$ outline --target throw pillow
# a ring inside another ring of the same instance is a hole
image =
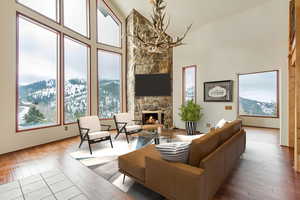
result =
[[[168,161],[175,162],[187,163],[188,157],[189,155],[190,143],[186,142],[177,142],[173,143],[168,143],[157,145],[156,144],[156,149],[160,152],[161,158]]]
[[[216,128],[222,128],[227,122],[225,119],[221,119],[217,124],[215,127]]]

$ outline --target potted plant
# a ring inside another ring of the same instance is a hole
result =
[[[185,122],[186,130],[188,135],[194,135],[196,131],[197,123],[199,121],[200,121],[203,115],[202,111],[201,113],[202,108],[201,106],[193,102],[195,101],[191,100],[185,104],[181,105],[180,110],[179,116],[181,117],[181,120]]]

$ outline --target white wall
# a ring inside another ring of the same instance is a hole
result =
[[[0,26],[1,28],[0,35],[0,92],[1,96],[0,101],[0,154],[54,141],[73,136],[78,135],[78,128],[76,124],[68,126],[68,131],[64,131],[64,126],[60,126],[52,128],[47,128],[38,130],[19,133],[16,133],[15,121],[16,111],[16,10],[24,14],[32,16],[40,21],[44,23],[53,25],[58,30],[62,30],[71,36],[77,39],[80,39],[91,45],[91,55],[92,93],[91,99],[92,101],[92,114],[97,115],[97,68],[96,49],[99,48],[118,51],[124,55],[124,50],[114,48],[101,45],[96,43],[96,1],[91,1],[91,36],[92,40],[89,40],[55,23],[50,21],[27,9],[19,5],[13,0],[0,0]],[[117,16],[122,20],[124,25],[125,18],[121,15]],[[125,56],[123,56],[123,65],[125,62]],[[125,40],[123,40],[123,45],[125,45]]]
[[[198,68],[197,75],[197,102],[201,104],[204,108],[204,116],[199,126],[200,130],[207,132],[206,123],[212,123],[213,125],[222,118],[232,120],[237,118],[237,74],[270,70],[280,69],[280,119],[252,118],[244,118],[244,123],[249,125],[278,128],[281,127],[281,144],[287,145],[287,126],[288,122],[287,105],[287,66],[288,44],[288,1],[270,0],[256,7],[210,23],[190,33],[186,41],[187,45],[174,49],[174,88],[182,88],[182,67],[185,66],[196,64]],[[234,103],[203,103],[203,82],[210,81],[218,81],[221,80],[234,80]],[[174,91],[174,122],[177,127],[183,128],[184,124],[178,116],[178,109],[181,104],[182,95],[180,89]],[[226,105],[232,105],[234,110],[228,111],[224,110]]]

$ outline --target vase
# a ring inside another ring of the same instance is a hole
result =
[[[186,121],[185,123],[187,134],[188,135],[195,135],[196,133],[197,122],[190,121]]]

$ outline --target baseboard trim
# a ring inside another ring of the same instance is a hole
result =
[[[280,128],[267,127],[261,126],[245,125],[242,126],[244,127],[257,128],[263,128],[267,129],[280,130]]]
[[[79,135],[74,135],[76,136],[72,136],[60,139],[47,142],[36,145],[29,146],[22,148],[6,152],[2,153],[0,153],[0,156],[7,155],[5,154],[10,154],[25,150],[27,150],[38,147],[45,145],[46,145],[57,142],[63,141],[69,139],[75,138],[78,137],[79,139]]]

